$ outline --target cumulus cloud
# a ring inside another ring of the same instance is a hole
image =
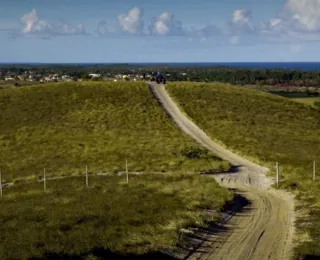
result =
[[[44,37],[47,37],[61,35],[82,35],[86,34],[86,32],[83,24],[73,25],[57,21],[50,22],[46,20],[39,19],[36,9],[33,9],[32,11],[22,16],[20,20],[24,27],[22,31],[22,35],[36,35]]]
[[[251,10],[245,9],[238,9],[234,11],[232,15],[232,19],[230,23],[229,24],[230,33],[234,35],[236,35],[248,33],[253,33],[255,30],[252,19],[252,15]]]
[[[32,30],[32,28],[39,20],[37,13],[35,9],[33,9],[30,13],[26,13],[25,15],[21,17],[20,21],[25,25],[25,29],[24,27],[23,32],[28,33]]]
[[[319,39],[319,36],[315,35],[320,32],[320,0],[286,0],[286,1],[280,12],[273,18],[263,25],[262,32],[266,34],[284,35],[298,39],[303,35],[302,38],[306,39],[313,38]]]
[[[177,20],[173,14],[169,12],[164,12],[158,17],[153,19],[153,20],[149,27],[149,32],[151,35],[172,36],[180,36],[185,35],[185,33],[181,22]]]
[[[234,11],[232,17],[232,22],[235,24],[248,24],[251,20],[251,11],[246,9],[238,9]]]
[[[142,18],[143,16],[143,10],[139,8],[135,7],[134,7],[125,14],[120,14],[118,17],[118,22],[122,30],[128,33],[133,34],[141,34],[143,33],[144,25]]]
[[[291,21],[293,26],[296,28],[294,29],[303,30],[309,32],[319,32],[320,30],[320,0],[287,0],[284,7],[285,9],[286,10],[292,13]]]

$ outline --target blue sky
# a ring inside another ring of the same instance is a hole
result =
[[[265,61],[320,61],[318,49],[320,37],[320,0],[163,0],[54,0],[0,0],[0,62],[210,62]]]

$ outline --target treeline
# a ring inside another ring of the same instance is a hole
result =
[[[160,71],[169,81],[175,81],[220,82],[229,83],[237,85],[269,85],[273,86],[277,85],[286,86],[301,86],[316,87],[320,86],[320,71],[308,71],[277,69],[247,69],[241,68],[197,66],[168,66],[162,65],[158,66],[152,65],[133,65],[123,64],[105,65],[101,64],[93,65],[62,65],[19,65],[8,67],[0,66],[1,76],[11,72],[20,75],[27,71],[32,71],[38,74],[43,75],[49,73],[67,74],[76,78],[85,78],[90,73],[98,73],[105,77],[113,77],[117,74],[149,74]]]
[[[187,80],[190,81],[199,81],[214,82],[212,81],[223,82],[238,85],[246,85],[250,84],[255,85],[266,85],[297,86],[303,86],[316,87],[320,86],[320,71],[305,71],[270,69],[241,69],[219,68],[205,68],[203,69],[190,69],[186,75],[176,72],[170,74],[170,80],[173,81]]]

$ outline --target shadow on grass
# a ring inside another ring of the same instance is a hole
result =
[[[235,189],[231,189],[235,194],[234,199],[223,208],[223,219],[217,223],[214,221],[208,221],[206,227],[198,228],[195,232],[185,235],[182,239],[182,243],[173,250],[170,250],[162,252],[153,252],[142,255],[126,254],[115,253],[103,248],[97,248],[82,255],[59,254],[47,252],[42,258],[30,258],[29,260],[84,260],[123,259],[127,258],[134,259],[166,259],[170,260],[179,259],[186,259],[195,253],[204,253],[211,249],[212,245],[212,239],[213,235],[216,243],[222,243],[226,240],[230,233],[230,228],[227,228],[225,225],[234,215],[239,214],[246,216],[246,212],[250,216],[248,207],[252,203],[238,193],[241,193]]]
[[[230,174],[237,173],[239,172],[241,167],[243,166],[239,165],[236,165],[238,166],[231,166],[231,168],[230,169],[226,171],[222,171],[210,170],[201,172],[201,174],[206,175],[223,174]]]
[[[320,260],[320,254],[319,256],[313,255],[307,255],[302,258],[299,259],[308,260]]]
[[[58,254],[54,253],[46,253],[43,257],[39,258],[31,258],[28,260],[83,260],[90,259],[94,260],[115,259],[166,259],[170,260],[171,259],[177,259],[173,257],[168,255],[164,253],[157,252],[144,254],[145,255],[141,255],[125,254],[127,255],[112,252],[103,248],[96,248],[90,252],[83,255]]]
[[[206,253],[212,249],[212,243],[216,243],[221,244],[225,242],[228,237],[230,233],[231,229],[224,225],[235,215],[248,216],[249,218],[251,209],[249,207],[252,203],[239,193],[239,191],[235,189],[231,189],[235,194],[234,199],[225,206],[222,211],[223,213],[223,217],[221,221],[217,223],[213,221],[212,222],[208,222],[206,227],[201,228],[194,233],[186,236],[184,239],[185,245],[184,247],[189,249],[189,251],[183,259],[187,259],[192,255],[196,253]]]

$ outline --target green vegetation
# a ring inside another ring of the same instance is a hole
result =
[[[317,102],[320,102],[320,98],[293,98],[292,100],[305,104],[310,105],[316,105]]]
[[[18,184],[4,190],[4,198],[0,200],[0,259],[4,260],[13,259],[25,260],[34,257],[42,259],[46,256],[56,257],[52,259],[77,259],[75,256],[81,256],[81,259],[100,259],[93,256],[109,252],[125,254],[131,253],[144,254],[170,248],[183,241],[180,229],[195,226],[204,225],[206,221],[215,221],[219,219],[219,212],[227,201],[232,200],[232,193],[222,188],[211,178],[193,174],[147,174],[143,175],[130,176],[129,184],[124,182],[124,177],[110,176],[90,176],[89,181],[89,188],[85,188],[85,178],[73,177],[60,180],[49,180],[47,184],[48,190],[44,192],[42,183],[36,182],[29,184]],[[218,212],[209,218],[203,210],[209,208],[215,208]]]
[[[228,163],[208,154],[196,160],[190,159],[182,154],[183,149],[197,145],[185,135],[168,119],[163,111],[151,95],[145,83],[117,83],[97,82],[79,83],[73,82],[47,85],[5,89],[0,91],[0,145],[1,149],[0,168],[4,174],[3,178],[8,181],[22,177],[35,178],[42,175],[43,168],[47,168],[48,175],[62,175],[83,173],[85,165],[89,165],[90,172],[116,172],[125,170],[125,160],[128,160],[129,171],[193,171],[226,170],[230,167]]]
[[[320,111],[314,108],[303,105],[285,98],[254,90],[250,90],[221,84],[191,83],[170,83],[167,88],[170,93],[178,102],[187,115],[191,118],[213,138],[234,151],[245,156],[250,159],[274,169],[274,165],[277,160],[280,164],[281,178],[281,188],[290,189],[301,203],[297,207],[301,216],[297,222],[299,243],[296,249],[297,255],[320,255],[320,199],[318,195],[320,191],[320,185],[319,178],[316,182],[312,182],[312,160],[317,161],[320,165]]]
[[[199,171],[228,170],[230,165],[194,143],[171,122],[152,96],[145,83],[109,83],[97,82],[81,83],[73,82],[69,83],[1,89],[0,94],[0,144],[1,150],[0,165],[5,181],[15,180],[15,185],[3,188],[4,197],[0,199],[0,259],[104,259],[121,254],[144,254],[170,248],[182,242],[181,228],[203,225],[208,221],[215,221],[219,219],[219,211],[227,201],[232,200],[232,193],[222,188],[211,178],[185,172]],[[129,175],[129,185],[125,181],[125,177],[115,176],[115,172],[124,171],[126,158],[128,161],[129,171],[168,171],[173,173],[133,175]],[[47,177],[66,175],[70,177],[59,179],[48,179],[47,192],[43,192],[43,183],[36,180],[42,177],[43,167],[47,172]],[[89,164],[89,188],[85,188],[85,178],[71,175],[84,174],[84,166]],[[207,216],[204,210],[208,208],[216,208],[216,214]],[[96,176],[98,172],[109,172],[108,176]]]
[[[170,63],[168,64],[79,64],[43,64],[37,65],[33,64],[13,65],[0,65],[0,80],[6,75],[24,75],[25,71],[33,71],[35,75],[47,75],[51,73],[66,74],[78,79],[82,78],[84,79],[88,78],[88,73],[98,73],[105,77],[113,77],[118,74],[151,73],[159,70],[164,74],[171,74],[167,78],[171,81],[193,81],[222,82],[234,84],[245,85],[250,84],[264,86],[264,85],[292,87],[297,87],[306,86],[318,88],[320,84],[319,75],[319,70],[307,71],[280,68],[276,69],[259,69],[241,68],[241,65],[236,63],[232,65],[226,66],[222,64],[217,64],[213,65],[207,64],[203,65],[197,64],[178,64]],[[41,79],[38,76],[37,80]]]

